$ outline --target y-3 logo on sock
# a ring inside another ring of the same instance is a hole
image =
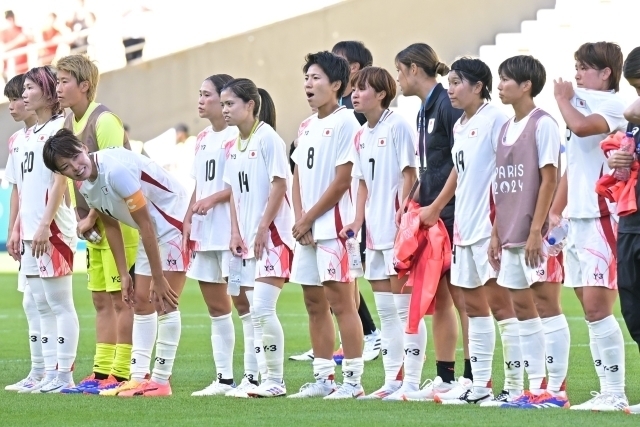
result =
[[[30,341],[33,342],[37,342],[37,336],[33,335],[30,336]]]
[[[419,356],[421,352],[420,349],[404,349],[404,351],[406,355],[410,355]]]
[[[354,373],[353,371],[343,371],[343,375],[346,379],[347,378],[353,377]]]
[[[158,364],[163,365],[164,365],[166,361],[164,360],[166,359],[162,358],[156,357],[155,360]]]
[[[65,340],[64,337],[58,337],[57,343],[58,342],[60,344],[64,344]]]
[[[505,361],[505,364],[508,370],[509,369],[520,368],[521,364],[520,361]]]
[[[618,372],[619,368],[618,365],[613,365],[609,366],[605,366],[604,369],[605,371],[614,372]]]

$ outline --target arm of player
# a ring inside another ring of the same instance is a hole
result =
[[[640,123],[640,97],[634,102],[628,106],[624,112],[625,119],[632,123],[637,124],[635,123]]]
[[[502,250],[500,241],[498,235],[497,223],[497,219],[498,218],[494,219],[488,252],[488,260],[494,271],[499,271],[501,262],[501,252]]]
[[[601,114],[592,114],[585,116],[578,111],[571,103],[574,94],[574,90],[571,82],[566,82],[559,78],[558,81],[554,80],[554,95],[563,118],[567,126],[573,133],[579,137],[585,137],[610,132],[609,124]]]
[[[183,234],[182,249],[183,251],[187,251],[189,248],[189,244],[191,233],[191,229],[193,212],[192,208],[195,202],[196,194],[196,190],[194,189],[186,211],[185,216],[183,222],[183,229],[182,236]]]
[[[10,199],[10,211],[8,233],[8,237],[6,245],[8,253],[14,260],[19,261],[20,259],[20,230],[19,226],[20,222],[19,215],[19,196],[17,188],[17,185],[13,184]]]
[[[60,174],[53,174],[54,181],[48,193],[48,198],[41,222],[33,237],[32,246],[32,252],[33,256],[38,257],[48,251],[49,245],[49,239],[51,236],[50,226],[63,200],[67,187],[67,177]]]
[[[119,222],[110,216],[97,211],[97,213],[105,228],[105,234],[120,277],[122,296],[123,302],[130,307],[135,303],[133,281],[129,273],[127,260],[125,254],[125,246]]]
[[[402,191],[400,199],[406,202],[406,198],[407,198],[414,184],[417,179],[417,168],[415,167],[408,166],[403,169],[402,173],[403,177],[403,184]]]
[[[231,189],[226,189],[215,193],[198,201],[194,203],[191,209],[194,214],[204,215],[217,204],[222,203],[229,201],[231,193]]]
[[[343,227],[339,234],[342,238],[347,239],[347,231],[350,230],[356,235],[360,230],[365,219],[365,212],[366,202],[368,195],[368,189],[366,183],[363,179],[359,179],[359,185],[357,194],[356,207],[356,212],[355,217],[353,222]]]
[[[261,259],[263,251],[266,247],[267,238],[269,231],[269,227],[275,218],[280,208],[284,202],[284,198],[287,190],[287,179],[280,177],[273,177],[270,190],[267,204],[258,228],[254,245],[254,255],[256,259]]]
[[[529,267],[536,268],[544,261],[544,255],[542,249],[543,242],[541,232],[549,211],[557,184],[557,167],[552,164],[548,164],[540,169],[541,177],[541,182],[530,230],[530,233],[525,246],[525,262]]]
[[[248,253],[248,249],[242,239],[241,234],[239,229],[239,225],[234,199],[231,197],[230,209],[231,229],[231,238],[229,247],[231,252],[235,256],[241,256]],[[230,188],[231,195],[232,196],[232,192]]]
[[[549,229],[556,227],[562,219],[562,214],[567,205],[568,201],[568,187],[567,172],[565,171],[557,185],[556,193],[551,206],[549,213]]]
[[[294,211],[294,216],[296,222],[302,217],[304,211],[303,211],[301,198],[299,176],[298,171],[298,167],[299,166],[295,165],[293,175],[292,198],[293,207]],[[302,238],[296,240],[302,245],[312,245],[315,243],[312,234],[311,228],[307,233],[302,236]]]
[[[304,212],[294,225],[293,230],[293,236],[297,241],[310,230],[314,221],[337,204],[351,185],[351,174],[353,163],[348,162],[343,164],[336,166],[336,176],[327,189],[317,202],[308,212]]]
[[[454,197],[457,186],[457,172],[455,168],[453,168],[443,188],[436,199],[428,206],[420,208],[420,218],[422,225],[428,228],[436,224],[440,216],[441,212],[450,200]]]

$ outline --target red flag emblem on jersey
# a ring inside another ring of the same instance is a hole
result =
[[[578,98],[576,100],[576,106],[580,108],[586,108],[586,101],[582,99]]]
[[[38,138],[38,142],[41,142],[46,141],[46,135],[42,134],[44,135],[40,135]]]
[[[469,136],[467,137],[472,138],[477,137],[478,133],[478,130],[477,129],[473,129],[469,132]]]
[[[331,128],[327,128],[323,130],[323,136],[326,137],[331,137],[333,133],[333,129]]]
[[[386,142],[386,138],[379,138],[378,141],[378,146],[381,147],[385,147],[387,145]]]
[[[253,159],[257,158],[257,150],[250,150],[248,154],[249,159]]]

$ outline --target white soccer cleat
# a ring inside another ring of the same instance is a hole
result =
[[[299,361],[312,361],[314,360],[314,356],[313,349],[311,349],[299,355],[291,355],[288,360]]]
[[[404,393],[402,397],[404,401],[433,401],[436,394],[445,393],[456,387],[457,383],[447,383],[443,382],[442,378],[438,376],[434,380],[428,379],[423,383],[420,390],[411,392]]]
[[[503,390],[498,395],[494,397],[490,400],[484,401],[479,405],[482,407],[500,407],[502,404],[509,403],[517,396],[512,396],[509,391]]]
[[[365,336],[364,339],[363,360],[366,362],[374,360],[378,358],[380,352],[381,344],[381,333],[379,329],[375,329],[377,330],[372,333]]]
[[[592,410],[595,405],[599,404],[600,400],[604,398],[604,394],[595,391],[591,391],[592,398],[585,402],[577,405],[573,405],[569,408],[572,410],[584,410],[588,411]]]
[[[286,387],[284,382],[279,383],[271,380],[267,380],[259,386],[248,392],[247,393],[249,397],[256,398],[282,397],[286,396]]]
[[[640,415],[640,404],[638,404],[631,406],[626,406],[628,407],[624,409],[627,414]]]
[[[26,388],[18,391],[18,393],[39,393],[40,389],[44,386],[55,379],[56,378],[48,379],[45,377],[36,383],[30,388]]]
[[[402,384],[395,392],[386,397],[381,400],[386,401],[401,401],[405,400],[403,396],[407,393],[414,392],[418,392],[417,386],[411,386],[407,384]]]
[[[38,391],[33,391],[33,393],[53,393],[51,394],[59,393],[63,389],[76,387],[74,381],[68,382],[63,381],[57,377],[43,385]]]
[[[338,389],[338,385],[334,381],[326,380],[320,380],[313,383],[307,383],[303,385],[300,389],[298,393],[286,396],[289,398],[306,398],[321,397],[325,397],[333,393]]]
[[[244,398],[249,398],[248,392],[252,391],[259,386],[252,383],[245,377],[238,386],[232,389],[225,393],[225,396],[229,397]]]
[[[41,378],[35,379],[37,378],[27,377],[14,384],[8,385],[5,388],[6,391],[14,391],[18,392],[23,391],[30,391],[35,385],[41,381]]]
[[[193,392],[190,396],[211,396],[226,395],[230,391],[235,390],[235,383],[231,385],[224,384],[217,381],[214,382],[202,390]]]
[[[483,404],[481,403],[492,401],[493,397],[493,392],[489,390],[487,393],[483,393],[479,394],[471,390],[466,390],[458,399],[440,400],[438,394],[433,401],[446,405],[455,405],[478,404]]]
[[[437,396],[441,403],[446,400],[457,400],[466,392],[472,388],[473,382],[470,380],[461,376],[456,382],[452,383],[453,387],[449,390],[445,392],[439,392],[435,393],[434,400]]]
[[[591,410],[595,412],[604,412],[623,411],[629,406],[628,401],[625,395],[622,395],[610,393],[605,393],[600,396],[604,396],[595,404],[593,406]]]
[[[383,400],[397,392],[401,389],[401,385],[396,385],[384,384],[381,388],[367,395],[362,396],[358,397],[358,400]]]
[[[358,398],[365,395],[363,387],[359,384],[346,383],[339,386],[338,389],[329,395],[324,397],[323,399],[328,400],[332,400],[351,399]]]

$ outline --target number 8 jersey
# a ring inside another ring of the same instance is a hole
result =
[[[290,191],[291,179],[285,143],[270,125],[261,122],[248,141],[241,141],[242,151],[234,142],[225,165],[224,180],[232,189],[233,200],[240,232],[243,241],[248,250],[245,258],[249,259],[254,257],[254,251],[253,247],[260,222],[268,203],[271,187],[271,183],[275,177],[284,178],[287,182],[287,192],[273,221],[269,226],[269,235],[267,249],[284,245],[293,250],[294,242],[292,235],[293,219]]]

